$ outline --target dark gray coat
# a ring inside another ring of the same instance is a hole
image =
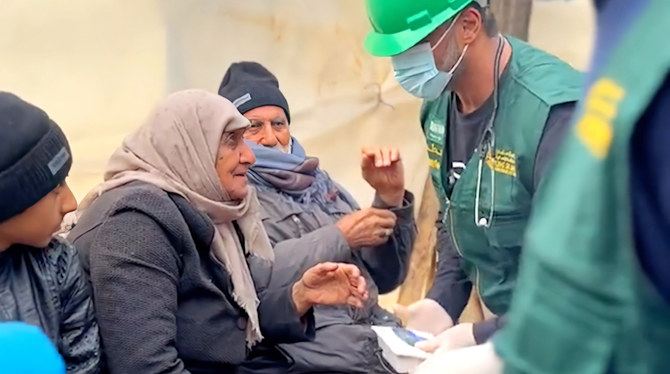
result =
[[[90,277],[107,363],[112,374],[193,373],[236,373],[249,354],[245,341],[246,315],[232,300],[232,287],[229,275],[210,258],[210,246],[215,230],[208,217],[197,210],[183,198],[144,183],[136,182],[104,193],[86,210],[69,236],[80,252],[83,264]],[[309,339],[313,334],[313,318],[310,313],[303,321],[296,314],[291,295],[291,285],[273,288],[270,284],[270,264],[248,257],[260,301],[259,314],[262,332],[268,341],[292,342]],[[277,362],[278,373],[284,372]]]
[[[61,239],[55,237],[47,248],[35,248],[18,245],[13,246],[0,254],[0,321],[21,321],[41,328],[56,346],[66,362],[66,367],[69,374],[99,373],[101,359],[99,331],[95,318],[89,287],[83,276],[75,249]]]
[[[316,204],[307,209],[273,188],[259,187],[258,194],[262,209],[263,223],[274,247],[276,255],[273,277],[275,281],[289,282],[307,268],[324,261],[337,261],[357,264],[367,278],[370,297],[364,308],[359,310],[349,307],[319,307],[315,308],[316,336],[313,341],[279,345],[280,349],[291,359],[292,363],[289,373],[333,372],[344,373],[380,373],[391,372],[379,355],[380,351],[375,334],[368,325],[399,325],[399,321],[392,315],[377,304],[379,293],[391,292],[403,282],[407,274],[411,252],[416,234],[416,228],[413,214],[414,200],[412,193],[406,192],[402,208],[391,209],[397,216],[397,223],[392,235],[387,243],[375,247],[351,248],[335,224],[342,216],[353,212],[349,195],[343,190],[326,210]],[[377,200],[373,205],[381,206]]]

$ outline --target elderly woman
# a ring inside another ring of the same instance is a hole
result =
[[[107,364],[112,374],[149,373],[231,373],[260,372],[253,367],[247,371],[240,367],[257,353],[252,348],[263,339],[269,342],[289,342],[309,339],[314,334],[312,305],[348,303],[360,307],[367,296],[365,281],[356,267],[348,264],[322,263],[308,270],[295,282],[276,286],[271,282],[273,251],[260,219],[259,207],[254,190],[247,187],[247,170],[254,161],[254,155],[242,139],[249,123],[226,99],[197,89],[172,94],[155,109],[145,125],[128,137],[110,159],[103,183],[81,203],[84,211],[69,237],[79,249],[93,288]],[[285,361],[277,359],[262,372],[283,373]],[[269,343],[263,346],[263,356],[281,357]]]
[[[231,100],[251,124],[245,135],[256,157],[256,163],[250,168],[249,179],[258,191],[264,224],[275,250],[276,258],[273,279],[286,283],[306,268],[323,261],[342,261],[359,265],[366,278],[370,297],[364,308],[359,310],[343,307],[316,307],[316,336],[314,341],[280,345],[280,349],[293,361],[289,373],[323,372],[356,373],[392,373],[381,356],[376,336],[369,325],[398,325],[398,320],[377,304],[377,295],[392,290],[402,283],[406,275],[415,233],[413,214],[413,196],[405,190],[402,164],[397,150],[371,147],[363,149],[362,162],[363,176],[376,191],[373,207],[360,209],[350,194],[320,169],[318,158],[308,157],[298,141],[290,135],[290,113],[287,101],[279,89],[276,77],[259,63],[242,62],[231,64],[219,88],[219,94]]]

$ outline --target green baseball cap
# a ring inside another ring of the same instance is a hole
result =
[[[478,0],[366,0],[367,13],[372,27],[366,38],[364,45],[366,50],[374,56],[383,57],[392,56],[403,52],[415,45],[445,22],[455,16],[469,4]]]

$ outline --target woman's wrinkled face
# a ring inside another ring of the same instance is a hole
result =
[[[255,161],[255,157],[252,151],[243,141],[245,132],[247,128],[243,128],[232,132],[225,132],[222,137],[218,151],[215,167],[222,186],[233,200],[240,200],[246,197],[248,191],[247,180],[247,170]]]
[[[66,213],[74,211],[77,207],[77,201],[67,184],[63,182],[53,190],[29,208],[21,213],[5,221],[0,223],[0,251],[7,248],[1,248],[16,244],[20,244],[38,248],[47,246],[56,232],[60,230],[61,223]]]
[[[247,111],[244,115],[250,122],[250,126],[244,135],[246,139],[267,147],[280,149],[285,152],[289,152],[290,136],[289,124],[283,109],[276,106],[263,106]]]

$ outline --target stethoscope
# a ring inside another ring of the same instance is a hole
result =
[[[487,216],[480,216],[479,210],[481,191],[482,171],[487,155],[491,154],[494,158],[495,143],[494,123],[498,107],[498,90],[499,80],[500,62],[504,45],[504,37],[499,34],[499,41],[496,53],[494,71],[493,110],[486,127],[483,133],[477,148],[479,152],[478,169],[475,198],[474,216],[474,220],[477,227],[490,228],[493,219],[495,202],[495,170],[492,169],[490,173],[491,187],[491,206]]]

